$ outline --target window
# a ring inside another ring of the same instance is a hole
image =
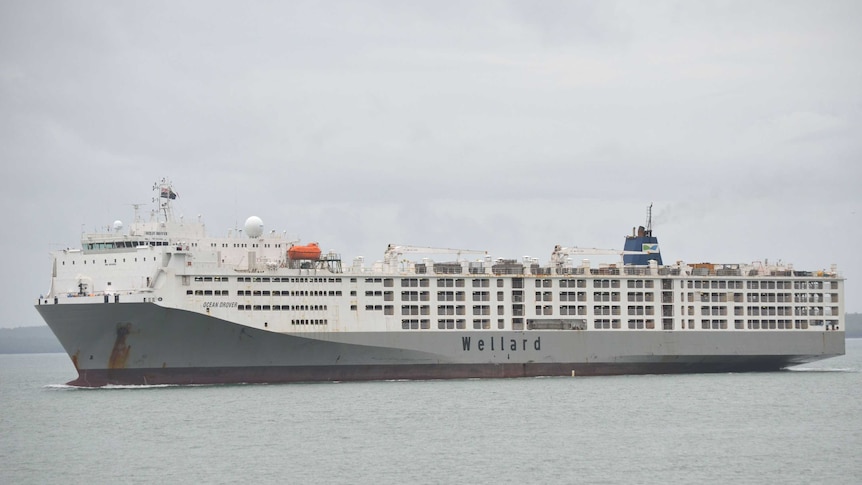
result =
[[[473,310],[473,315],[490,315],[490,306],[488,305],[473,305],[472,312]]]
[[[437,294],[437,300],[440,301],[454,301],[455,299],[455,293],[452,291],[438,291]]]
[[[611,296],[610,292],[594,292],[593,297],[594,301],[600,302],[605,301],[611,301]]]
[[[560,315],[564,316],[569,315],[577,315],[578,313],[577,306],[573,305],[561,305],[560,308]]]

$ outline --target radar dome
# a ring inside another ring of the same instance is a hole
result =
[[[118,232],[123,228],[123,224],[122,221],[118,220],[115,220],[113,223],[113,230],[117,232]]]
[[[263,232],[264,226],[262,221],[259,217],[255,216],[250,216],[246,221],[244,227],[246,233],[248,237],[253,238],[257,238],[261,236]]]

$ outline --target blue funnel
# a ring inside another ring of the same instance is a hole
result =
[[[636,251],[645,253],[643,254],[623,254],[623,261],[625,265],[648,265],[650,261],[656,261],[658,265],[663,265],[657,238],[652,235],[652,231],[640,225],[632,236],[626,236],[624,248],[625,251]]]

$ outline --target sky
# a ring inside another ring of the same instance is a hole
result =
[[[5,258],[0,327],[41,325],[34,303],[50,286],[50,250],[80,246],[80,234],[133,218],[133,204],[150,204],[153,183],[167,176],[179,194],[175,210],[185,218],[202,217],[212,235],[223,235],[256,214],[269,229],[368,262],[381,259],[387,243],[487,250],[496,257],[548,259],[555,245],[621,249],[626,235],[646,220],[646,208],[653,203],[653,224],[665,261],[732,263],[783,261],[799,269],[820,270],[835,264],[846,279],[845,311],[862,312],[862,257],[854,244],[862,239],[862,28],[862,1],[634,1],[232,2],[216,1],[122,2],[4,0],[0,5],[0,156],[4,186],[0,202],[6,221],[0,252]]]

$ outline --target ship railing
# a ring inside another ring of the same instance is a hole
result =
[[[132,295],[142,293],[150,293],[153,291],[149,288],[143,288],[139,289],[105,290],[89,291],[85,293],[67,292],[54,295],[58,297],[73,298],[80,298],[97,297],[106,295],[110,296],[117,295]]]
[[[463,269],[461,263],[435,263],[433,266],[433,270],[435,274],[461,274]]]
[[[495,275],[520,275],[524,274],[524,269],[523,265],[518,264],[516,265],[494,265],[492,268],[492,273]]]
[[[624,266],[624,274],[629,275],[651,275],[651,268],[648,266]]]
[[[726,268],[719,268],[715,270],[715,275],[720,276],[741,276],[742,274],[741,269],[737,267],[735,268],[730,268],[724,267]]]
[[[469,262],[468,267],[468,272],[471,274],[487,274],[488,270],[487,266],[482,262]]]
[[[553,274],[553,268],[549,267],[541,267],[537,265],[533,265],[531,268],[531,274],[540,276],[549,275]]]
[[[616,267],[601,267],[599,268],[590,268],[590,275],[620,275],[620,270]]]
[[[580,267],[560,266],[555,269],[555,273],[559,275],[584,275],[584,268]]]
[[[60,304],[64,302],[71,303],[92,303],[97,302],[112,303],[127,302],[132,300],[126,299],[133,295],[138,295],[152,293],[148,287],[143,289],[123,290],[102,290],[83,293],[69,292],[46,296],[43,295],[37,300],[39,305],[52,304]]]

